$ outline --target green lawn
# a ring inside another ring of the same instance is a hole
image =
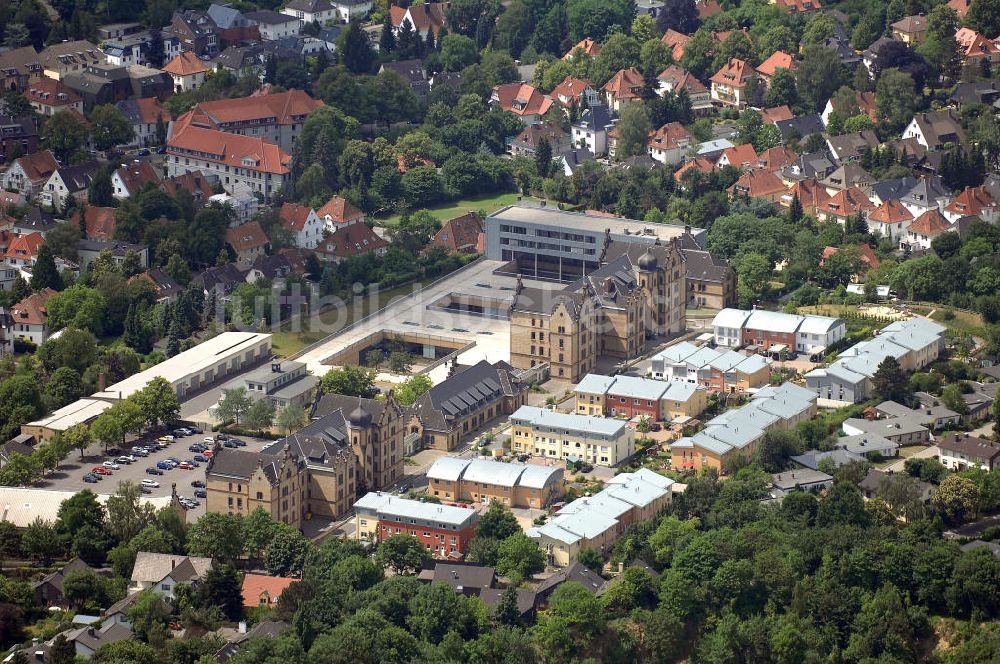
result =
[[[443,222],[455,217],[471,212],[482,211],[489,214],[502,207],[516,203],[519,195],[513,192],[488,195],[455,201],[429,208],[427,209],[434,217]],[[392,227],[398,224],[400,217],[399,213],[384,217],[378,217],[374,219],[376,225]],[[525,200],[536,201],[534,197],[521,197]]]

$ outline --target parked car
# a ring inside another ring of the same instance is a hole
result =
[[[191,482],[191,486],[195,488],[205,488],[206,486],[205,482],[201,480],[195,480]]]
[[[214,445],[215,441],[215,439],[211,437],[207,437],[203,439],[203,442],[209,445]]]
[[[120,456],[115,459],[115,463],[121,464],[125,464],[127,465],[132,463],[132,459],[129,457],[124,456]]]
[[[91,474],[87,474],[82,478],[85,483],[97,483],[99,480],[98,476]]]
[[[591,472],[594,470],[594,466],[590,464],[583,464],[580,469],[582,472],[587,473]]]
[[[176,466],[176,464],[180,463],[180,460],[173,456],[170,456],[165,460],[173,462]]]
[[[149,156],[151,151],[147,148],[143,148],[139,150],[138,155],[141,156]]]
[[[146,494],[148,495],[153,493],[153,491],[151,487],[145,486],[140,486],[140,490],[142,494]]]
[[[188,451],[192,452],[199,453],[207,449],[207,447],[198,443],[196,443],[189,446]]]
[[[175,430],[174,430],[173,434],[178,437],[191,435],[191,430],[184,428],[180,428]]]
[[[244,441],[237,439],[230,439],[230,441],[234,443],[238,447],[246,447],[247,443]]]
[[[213,454],[215,453],[210,450],[206,450],[202,452],[202,455],[207,458],[212,458]]]
[[[190,463],[186,462],[180,462],[182,463],[178,463],[176,467],[182,469],[193,469],[194,465]]]
[[[157,481],[150,479],[141,479],[141,485],[148,487],[158,487],[161,485]]]
[[[196,489],[193,493],[196,498],[207,498],[207,493],[205,489]]]
[[[170,470],[173,468],[173,464],[168,461],[161,461],[156,464],[156,468],[162,470]]]
[[[174,436],[167,434],[169,435],[164,435],[158,438],[158,440],[170,442],[172,442],[176,440]]]
[[[123,452],[117,447],[112,447],[107,450],[108,455],[111,456],[116,456],[121,454]]]
[[[209,459],[204,456],[200,455],[195,455],[192,459],[196,462],[201,462],[203,463],[209,461],[207,460]]]
[[[121,468],[116,462],[108,460],[102,464],[104,467],[113,470],[117,470]]]
[[[234,441],[230,440],[227,440],[222,443],[224,447],[228,448],[233,449],[237,448],[238,446]]]
[[[145,472],[148,474],[153,475],[163,475],[163,470],[160,469],[156,467],[148,467],[150,468],[146,468]]]
[[[99,466],[92,469],[92,473],[99,475],[112,475],[113,471],[111,469],[101,466]]]

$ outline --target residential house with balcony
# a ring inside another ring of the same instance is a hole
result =
[[[44,116],[51,116],[58,111],[73,110],[81,114],[85,111],[82,100],[78,94],[62,82],[46,77],[42,77],[31,83],[25,92],[25,96],[35,111]]]
[[[736,182],[726,190],[732,199],[742,197],[765,200],[774,203],[779,202],[781,196],[786,192],[786,188],[782,180],[771,172],[763,170],[750,169],[745,171]]]
[[[521,119],[522,123],[528,125],[539,124],[545,114],[552,105],[552,100],[530,85],[522,83],[509,83],[494,86],[490,100],[490,104],[499,106],[502,110],[512,113]]]
[[[59,166],[51,152],[47,149],[16,158],[7,168],[2,177],[2,188],[20,193],[29,200],[40,194],[45,184]]]
[[[711,98],[716,104],[735,107],[742,110],[747,104],[747,87],[749,83],[756,75],[752,67],[746,62],[737,58],[732,58],[711,77]]]
[[[905,238],[900,240],[900,244],[912,251],[921,250],[929,250],[934,239],[944,233],[953,230],[953,226],[939,210],[935,209],[926,212],[915,219],[906,230]]]
[[[892,35],[895,39],[904,43],[912,48],[920,44],[926,39],[927,33],[927,18],[923,15],[911,15],[903,18],[891,24]]]
[[[966,143],[966,135],[956,114],[950,109],[945,110],[917,113],[903,131],[902,139],[915,138],[919,144],[928,150],[940,150],[949,145],[957,145]]]
[[[995,224],[1000,214],[1000,204],[983,185],[976,187],[967,187],[943,208],[943,212],[946,218],[953,223],[963,216],[975,216],[990,224]]]
[[[324,221],[318,217],[316,211],[311,208],[285,202],[279,211],[279,223],[286,230],[293,234],[295,246],[305,249],[314,249],[323,239],[323,233],[325,226]]]
[[[82,201],[86,201],[88,187],[100,168],[97,161],[92,160],[86,162],[60,167],[52,174],[43,186],[40,196],[41,203],[52,207],[57,210],[63,210],[71,199]]]
[[[642,91],[645,84],[642,75],[633,67],[617,71],[612,77],[601,89],[608,107],[619,114],[627,105],[642,99]]]
[[[906,237],[908,228],[914,220],[912,213],[899,201],[893,199],[883,203],[878,207],[870,211],[868,215],[868,225],[869,231],[891,240],[897,245]]]
[[[836,222],[843,226],[853,217],[857,215],[864,215],[874,208],[866,194],[860,188],[852,187],[841,191],[837,191],[817,207],[817,221]]]

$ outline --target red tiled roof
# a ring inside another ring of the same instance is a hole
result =
[[[678,122],[671,122],[650,133],[648,141],[648,147],[658,149],[670,149],[676,147],[681,143],[685,141],[691,142],[693,139],[692,135]]]
[[[320,100],[314,99],[302,90],[293,89],[281,93],[239,98],[208,101],[197,104],[186,114],[180,117],[180,121],[189,122],[193,125],[214,129],[223,128],[224,125],[256,121],[275,122],[280,125],[302,123],[304,117],[325,104]]]
[[[960,54],[965,57],[975,56],[990,55],[1000,53],[1000,48],[987,38],[975,31],[969,28],[961,28],[955,33],[955,38],[958,43]]]
[[[752,145],[748,143],[742,145],[726,148],[720,156],[716,163],[721,162],[723,157],[727,158],[728,164],[737,167],[753,166],[757,160],[757,155]]]
[[[743,173],[737,181],[726,190],[732,195],[745,195],[751,198],[771,196],[785,192],[785,186],[781,179],[769,171],[751,169]]]
[[[690,36],[684,34],[672,29],[668,29],[660,40],[671,49],[672,55],[675,62],[679,62],[683,56],[685,44],[690,40]]]
[[[338,227],[333,234],[325,238],[315,250],[319,253],[339,258],[346,258],[352,256],[360,255],[385,248],[389,244],[376,234],[367,224],[357,223],[346,226]]]
[[[33,260],[44,241],[42,234],[38,232],[34,232],[16,236],[11,238],[8,244],[7,249],[3,256],[6,259],[14,259],[22,261],[29,261]]]
[[[775,52],[756,68],[757,72],[765,76],[770,77],[774,75],[778,69],[784,69],[791,70],[795,68],[795,63],[791,55],[781,50]]]
[[[784,8],[790,13],[801,13],[819,10],[822,6],[819,0],[775,0],[775,4]]]
[[[913,220],[913,214],[896,199],[891,199],[886,201],[870,214],[870,219],[881,223],[890,224],[895,224]]]
[[[25,95],[29,101],[53,107],[71,105],[81,102],[81,97],[71,88],[60,81],[44,76],[37,80],[31,81]]]
[[[37,184],[46,181],[58,168],[58,163],[50,151],[43,150],[38,152],[18,158],[15,162],[19,164],[26,175],[33,184]]]
[[[439,246],[445,247],[448,251],[472,251],[477,246],[480,234],[483,233],[483,223],[477,214],[471,212],[464,215],[446,221],[428,244],[428,248]]]
[[[955,11],[960,19],[964,18],[968,12],[971,4],[971,0],[949,0],[947,6]]]
[[[436,34],[446,22],[446,11],[450,3],[426,3],[422,5],[413,5],[410,9],[410,19],[415,29],[423,33],[430,29]],[[390,17],[395,27],[400,27],[407,12],[405,8],[397,7],[393,5],[390,9]]]
[[[658,80],[667,83],[672,83],[675,93],[681,89],[687,90],[689,95],[698,93],[707,92],[707,88],[695,77],[688,71],[677,65],[671,65],[658,75]]]
[[[284,248],[279,250],[278,253],[286,258],[291,266],[292,272],[299,273],[306,273],[306,258],[313,253],[311,250],[295,247],[296,248]]]
[[[113,239],[115,228],[115,208],[108,207],[86,206],[84,214],[84,222],[88,239],[110,240]],[[75,211],[69,223],[79,224],[80,216],[79,211]]]
[[[704,174],[710,173],[716,169],[715,163],[708,159],[699,157],[686,162],[674,173],[675,180],[680,181],[687,170],[696,170]]]
[[[878,268],[880,265],[880,259],[874,253],[871,247],[867,243],[863,243],[856,246],[861,261],[871,268]],[[820,264],[821,267],[829,257],[839,252],[840,248],[828,246],[824,248]]]
[[[178,76],[187,76],[206,72],[210,69],[191,51],[183,51],[160,69],[167,73]]]
[[[641,95],[641,89],[644,84],[644,79],[637,69],[633,67],[619,70],[600,90],[610,93],[614,99],[638,99]]]
[[[601,45],[593,39],[586,37],[579,42],[568,51],[562,58],[564,60],[570,60],[573,54],[577,49],[581,49],[585,55],[592,57],[597,57],[601,52]]]
[[[737,31],[735,30],[726,30],[724,31],[717,31],[712,33],[713,39],[720,43],[724,42],[728,38]],[[752,44],[752,39],[749,32],[746,28],[739,30]]]
[[[790,202],[793,197],[797,195],[802,206],[806,210],[819,207],[823,203],[830,198],[825,188],[816,179],[808,178],[794,183],[791,188],[786,197]]]
[[[299,231],[303,230],[309,217],[314,212],[311,208],[291,203],[284,203],[279,212],[279,217],[281,225],[285,228],[290,230]]]
[[[243,606],[247,608],[266,606],[272,607],[277,604],[281,594],[293,583],[300,581],[296,578],[284,577],[277,577],[248,573],[243,578],[242,592]]]
[[[140,114],[141,121],[146,124],[155,124],[158,117],[162,117],[164,123],[169,123],[172,119],[170,112],[162,106],[159,100],[155,97],[149,97],[136,99],[135,102]]]
[[[500,107],[504,110],[519,116],[530,115],[544,115],[552,105],[552,100],[530,85],[523,83],[511,83],[494,86],[493,93],[498,100]]]
[[[11,307],[11,315],[15,324],[40,325],[44,325],[47,320],[47,311],[46,307],[48,300],[57,292],[51,288],[47,287],[40,291],[29,296]]]
[[[908,232],[916,234],[920,234],[929,237],[935,237],[949,230],[952,226],[936,207],[922,214],[913,221],[908,228]]]
[[[978,187],[968,187],[954,198],[944,209],[946,211],[962,215],[980,215],[984,209],[993,208],[998,208],[998,203],[993,198],[983,185]]]
[[[786,104],[782,106],[767,108],[760,111],[763,124],[774,124],[781,121],[792,119],[794,115]]]
[[[873,205],[866,195],[855,186],[839,191],[817,207],[818,211],[831,215],[841,217],[851,216],[863,211],[873,209]]]
[[[550,96],[553,100],[561,104],[563,103],[559,97],[565,97],[571,100],[578,100],[587,88],[592,86],[588,80],[575,78],[571,76],[568,76],[551,91]],[[575,101],[571,101],[570,104],[575,103]]]
[[[363,220],[364,214],[361,210],[357,208],[344,198],[337,196],[333,196],[317,212],[318,216],[324,219],[328,219],[336,223],[346,223],[352,221]]]
[[[166,192],[175,198],[180,190],[185,190],[190,192],[196,201],[207,201],[214,193],[213,189],[206,178],[199,169],[188,173],[186,173],[166,178],[162,181],[161,185]]]
[[[288,174],[292,157],[278,146],[263,139],[193,126],[176,121],[174,125],[173,133],[167,142],[167,151],[181,155],[196,153],[196,157],[224,164],[234,168],[240,168],[280,175]],[[243,163],[248,158],[252,163]]]
[[[736,87],[742,87],[749,78],[753,75],[752,70],[748,63],[737,58],[732,58],[710,78],[711,82]]]
[[[258,222],[254,221],[236,227],[227,229],[226,234],[226,241],[238,253],[248,250],[262,248],[267,245],[269,241],[266,235],[260,226]]]
[[[757,163],[757,167],[773,173],[793,163],[797,160],[798,156],[794,151],[785,146],[776,146],[766,150],[758,156]]]
[[[144,161],[137,164],[128,164],[116,170],[116,174],[120,177],[130,195],[134,195],[140,191],[148,183],[160,184],[160,178],[156,171],[149,162]]]
[[[721,6],[717,0],[696,0],[696,7],[699,18],[703,20],[719,13],[722,11]]]

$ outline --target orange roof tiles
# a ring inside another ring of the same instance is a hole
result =
[[[305,225],[313,211],[311,208],[291,203],[284,203],[279,212],[279,217],[281,225],[285,228],[291,230],[300,231],[304,229]]]
[[[364,213],[344,198],[339,196],[333,196],[316,212],[320,217],[341,224],[364,219]]]
[[[446,11],[450,3],[425,3],[421,5],[411,5],[409,17],[415,29],[422,33],[426,33],[430,28],[436,36],[440,29],[446,22]],[[400,27],[407,13],[407,9],[393,5],[390,8],[390,17],[394,26]]]
[[[544,95],[532,86],[524,83],[511,83],[494,86],[493,93],[502,109],[519,116],[532,115],[544,115],[552,105],[552,100]]]
[[[1000,48],[995,44],[985,37],[972,29],[963,27],[956,32],[955,38],[959,46],[959,50],[962,56],[967,57],[972,57],[989,55],[1000,53]]]
[[[176,197],[181,190],[185,190],[192,194],[195,201],[206,201],[215,193],[207,179],[200,170],[196,170],[189,173],[185,173],[170,177],[164,179],[161,184],[162,188],[170,195]]]
[[[699,18],[703,20],[722,12],[721,6],[717,0],[696,0],[696,7]]]
[[[678,92],[682,89],[691,94],[707,92],[707,88],[695,77],[688,71],[677,65],[670,65],[659,74],[658,80],[669,85],[674,92]]]
[[[236,227],[227,229],[226,234],[226,241],[238,253],[249,250],[262,248],[268,244],[269,240],[257,221],[253,221]]]
[[[757,155],[751,143],[727,148],[722,153],[716,163],[722,162],[724,157],[728,164],[737,167],[744,167],[753,166],[757,160]]]
[[[154,124],[158,121],[158,117],[162,117],[164,123],[169,123],[172,119],[171,113],[161,105],[160,100],[155,97],[150,97],[146,98],[140,98],[135,100],[136,105],[140,113],[141,121],[146,124]]]
[[[428,248],[439,246],[445,247],[449,251],[474,251],[478,243],[480,234],[484,232],[483,223],[477,214],[471,212],[464,215],[453,218],[445,222],[429,243]]]
[[[567,76],[563,81],[553,88],[550,94],[551,98],[559,103],[565,105],[560,98],[566,98],[570,100],[569,105],[571,105],[580,99],[586,89],[593,86],[588,80]]]
[[[670,122],[649,133],[648,146],[655,149],[670,149],[679,146],[685,142],[689,143],[693,141],[693,137],[686,129],[683,125],[678,122]]]
[[[601,52],[601,47],[599,43],[587,36],[574,46],[563,56],[562,60],[570,60],[577,49],[581,49],[585,55],[592,57],[597,57]]]
[[[151,183],[160,184],[160,177],[156,171],[149,162],[141,162],[138,164],[129,164],[116,170],[116,173],[121,179],[130,195],[134,195],[140,191],[146,184]]]
[[[116,208],[107,207],[87,206],[84,212],[84,222],[87,239],[112,240],[115,229],[115,212]],[[77,210],[71,218],[70,223],[79,224],[80,218],[80,214]]]
[[[619,70],[600,90],[608,93],[615,99],[636,99],[641,97],[641,89],[644,84],[644,79],[637,69],[633,67]]]
[[[34,184],[38,184],[48,179],[58,168],[58,163],[50,151],[43,150],[38,152],[18,158],[14,161],[19,165],[29,179]]]
[[[367,224],[357,223],[350,225],[338,227],[333,234],[326,237],[316,249],[316,252],[338,258],[344,258],[363,254],[382,249],[388,246],[387,242],[376,234]]]
[[[818,206],[817,210],[831,216],[848,217],[867,210],[871,210],[874,206],[865,194],[855,186],[839,191]]]
[[[679,62],[683,56],[685,44],[690,40],[690,36],[684,34],[672,29],[668,29],[660,40],[671,49],[672,55],[675,62]]]
[[[273,607],[278,603],[281,594],[293,583],[299,581],[299,579],[287,577],[277,577],[248,573],[243,576],[242,592],[243,606],[247,608],[264,606]]]
[[[795,66],[795,62],[790,54],[780,50],[776,51],[757,67],[755,70],[764,76],[769,77],[773,76],[778,69],[792,70]]]
[[[808,178],[794,183],[791,188],[786,197],[790,204],[793,197],[797,195],[804,210],[816,209],[830,197],[825,188],[816,179]]]
[[[177,76],[189,76],[209,71],[209,69],[192,51],[183,51],[161,68],[162,71]]]
[[[28,262],[33,261],[40,247],[45,242],[42,234],[38,232],[34,232],[26,234],[12,237],[2,258]]]
[[[908,232],[923,235],[929,237],[935,237],[950,230],[951,225],[936,207],[917,217],[908,228]]]
[[[43,76],[42,78],[30,82],[25,95],[29,101],[55,107],[75,104],[81,102],[81,97],[71,88],[60,81]]]
[[[753,71],[748,63],[737,58],[732,58],[724,65],[710,78],[711,82],[736,87],[742,87],[753,74]]]
[[[11,307],[11,315],[15,324],[40,325],[45,325],[47,320],[47,311],[46,307],[48,300],[57,292],[51,288],[47,287],[29,296]]]
[[[863,243],[854,247],[858,252],[860,260],[866,264],[869,268],[878,268],[880,265],[880,261],[868,243]],[[826,260],[840,251],[838,247],[828,246],[824,248],[819,265],[823,266]]]
[[[895,224],[902,223],[913,220],[913,214],[896,199],[891,199],[886,201],[869,215],[871,220],[886,224]]]
[[[685,173],[690,170],[695,170],[703,174],[710,173],[716,169],[715,163],[708,159],[699,157],[686,162],[674,173],[675,180],[680,181]]]
[[[294,89],[281,93],[231,99],[207,101],[197,104],[186,114],[180,117],[180,121],[189,122],[193,125],[216,129],[247,122],[286,124],[301,124],[305,117],[324,104],[321,100],[314,99],[302,90]]]
[[[960,19],[964,18],[968,12],[971,4],[971,0],[949,0],[947,6],[955,11]]]
[[[776,107],[766,108],[760,111],[763,124],[774,124],[786,120],[791,120],[794,116],[790,109],[787,105],[784,105]]]
[[[793,163],[797,160],[798,156],[794,151],[785,146],[776,146],[766,150],[758,156],[757,163],[757,167],[773,173]]]
[[[984,210],[990,208],[996,209],[998,204],[983,185],[978,187],[968,187],[954,198],[943,210],[962,215],[981,215]]]
[[[246,136],[193,126],[177,121],[174,126],[173,135],[167,140],[167,151],[181,155],[193,155],[198,158],[220,163],[233,167],[280,175],[284,175],[290,172],[291,156],[279,147],[261,138]]]
[[[743,173],[737,181],[726,190],[732,195],[745,195],[753,198],[774,196],[785,191],[785,186],[781,179],[769,171],[752,169]]]
[[[819,10],[822,6],[819,0],[775,0],[775,4],[786,9],[790,13],[805,13]]]

